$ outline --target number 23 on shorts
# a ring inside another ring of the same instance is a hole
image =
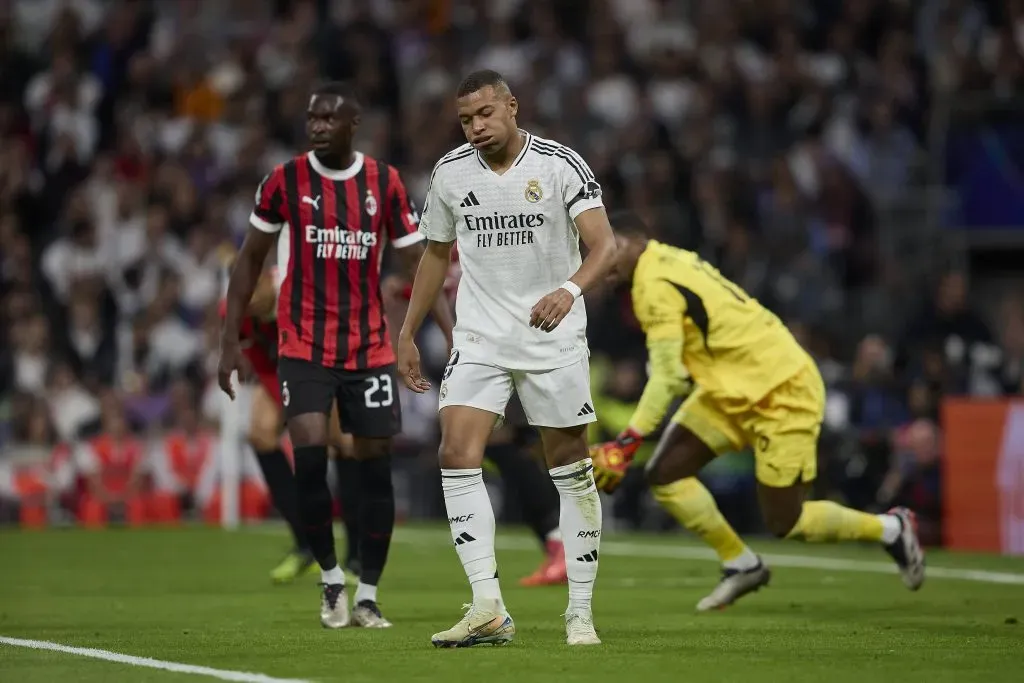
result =
[[[393,379],[389,373],[384,373],[378,376],[370,376],[366,378],[368,386],[364,392],[365,407],[369,408],[379,408],[390,407],[394,401]]]

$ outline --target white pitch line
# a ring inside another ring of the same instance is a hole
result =
[[[772,553],[761,555],[768,565],[774,566],[863,573],[896,574],[897,570],[893,563],[801,555]],[[711,549],[682,546],[668,546],[625,541],[604,540],[601,545],[600,554],[618,556],[708,561],[719,562],[716,554]],[[926,571],[929,578],[956,580],[1005,585],[1024,585],[1024,574],[1007,572],[939,567],[929,565]],[[396,535],[395,542],[410,545],[432,545],[450,540],[448,535],[429,531],[410,530]],[[537,550],[536,541],[520,538],[498,536],[496,540],[496,549],[511,551]]]
[[[75,647],[47,641],[22,639],[0,636],[0,644],[37,650],[51,651],[97,659],[133,666],[162,670],[175,673],[200,675],[227,681],[242,683],[312,683],[301,679],[287,679],[271,677],[264,674],[226,670],[122,654],[102,649]]]

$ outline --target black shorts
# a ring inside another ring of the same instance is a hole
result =
[[[288,419],[310,413],[329,414],[336,398],[343,431],[356,437],[379,438],[392,437],[401,432],[401,407],[394,364],[363,371],[351,371],[329,367],[307,361],[280,357],[278,365],[278,375],[285,414]]]

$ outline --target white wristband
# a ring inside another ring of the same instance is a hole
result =
[[[564,289],[573,295],[574,299],[578,299],[582,295],[582,291],[580,287],[575,283],[568,279],[565,283],[560,286],[561,289]]]

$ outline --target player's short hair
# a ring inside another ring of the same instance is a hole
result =
[[[636,237],[651,238],[651,233],[650,229],[640,216],[635,212],[628,210],[621,210],[613,213],[609,218],[609,222],[616,233],[629,237]]]
[[[360,107],[360,102],[357,89],[350,83],[343,81],[327,81],[316,86],[311,95],[332,95],[337,96],[356,107]]]
[[[507,82],[499,72],[488,69],[474,71],[464,77],[457,88],[456,98],[460,98],[489,86],[493,87],[496,90],[502,90],[511,93]]]

